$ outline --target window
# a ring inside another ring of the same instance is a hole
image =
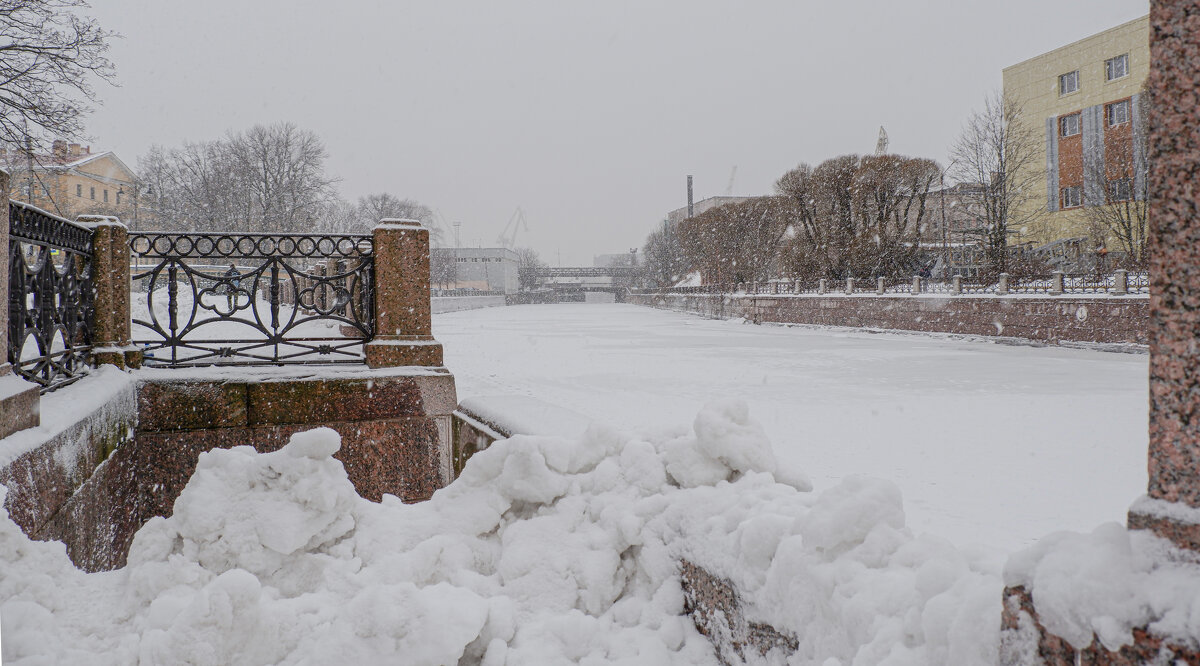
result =
[[[1110,201],[1115,202],[1128,201],[1132,199],[1132,184],[1128,177],[1109,181],[1109,189]]]
[[[1081,113],[1076,113],[1060,117],[1060,136],[1067,137],[1080,134],[1081,129]]]
[[[106,189],[104,190],[103,191],[103,200],[106,204],[109,200],[109,193],[107,189]]]
[[[1067,208],[1078,207],[1082,205],[1081,198],[1081,188],[1076,185],[1071,187],[1066,187],[1061,189],[1061,208]]]
[[[1129,100],[1124,100],[1106,105],[1105,112],[1107,123],[1110,127],[1129,122]]]
[[[80,198],[82,197],[82,185],[77,183],[76,188],[76,196]]]
[[[95,189],[94,187],[90,187],[90,198],[91,200],[95,200]]]
[[[1079,87],[1079,70],[1060,75],[1059,78],[1059,84],[1060,96],[1078,91]]]
[[[121,204],[121,197],[122,191],[119,190],[116,194],[115,197],[115,201],[118,206]]]
[[[1128,54],[1123,54],[1107,60],[1105,62],[1106,81],[1111,81],[1128,75]]]

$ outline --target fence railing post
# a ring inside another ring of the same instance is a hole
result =
[[[14,373],[9,360],[10,350],[9,345],[19,343],[8,339],[10,286],[9,281],[11,273],[9,262],[14,255],[11,251],[8,189],[9,179],[8,173],[0,169],[0,305],[0,375],[0,439],[20,430],[40,425],[40,393],[38,385],[15,378],[7,378]],[[24,260],[16,253],[16,260]]]
[[[92,360],[97,365],[110,364],[119,367],[140,367],[143,353],[131,346],[130,273],[130,251],[127,228],[117,217],[88,215],[76,218],[78,223],[91,229],[92,233],[94,304],[92,327]]]
[[[912,280],[911,295],[919,295],[921,292],[921,279],[922,279],[920,275],[915,275]]]
[[[1005,272],[1006,273],[1000,273],[998,277],[997,290],[997,295],[1007,295],[1009,292],[1009,274]]]
[[[956,275],[952,277],[952,282],[951,293],[959,296],[962,292],[962,279],[960,275]]]
[[[1113,290],[1109,293],[1116,296],[1128,295],[1128,275],[1126,270],[1122,269],[1117,269],[1114,273],[1114,283]]]
[[[845,295],[852,295],[854,292],[854,285],[855,279],[852,277],[847,277],[845,284]]]
[[[828,283],[827,278],[820,278],[818,282],[818,294],[823,295],[827,293],[828,289]]]
[[[367,366],[372,368],[406,366],[443,366],[443,347],[432,337],[430,291],[429,232],[419,221],[403,219],[385,219],[373,228],[375,316],[374,337],[364,345]]]
[[[1052,274],[1051,288],[1050,289],[1049,294],[1054,295],[1062,295],[1064,292],[1064,275],[1062,271],[1054,271]]]
[[[877,277],[877,282],[876,295],[884,295],[886,287],[885,282],[885,278],[881,277]]]
[[[802,285],[801,280],[798,278],[792,282],[792,293],[797,294],[801,293],[802,289]]]

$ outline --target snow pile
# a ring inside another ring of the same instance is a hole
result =
[[[1106,523],[1088,534],[1061,532],[1050,535],[1031,548],[1011,556],[1004,570],[1005,585],[1030,589],[1039,618],[1047,631],[1068,641],[1076,650],[1091,645],[1094,636],[1111,652],[1133,643],[1132,629],[1148,626],[1152,632],[1190,646],[1200,645],[1200,564],[1195,554],[1183,551],[1146,530],[1129,530],[1117,523]]]
[[[358,498],[334,454],[340,445],[336,433],[325,428],[295,435],[285,449],[264,455],[244,447],[205,453],[169,519],[153,519],[136,536],[126,569],[86,575],[71,567],[60,543],[30,542],[6,516],[0,522],[0,609],[5,663],[327,663],[486,664],[599,663],[716,664],[713,649],[685,615],[677,561],[685,557],[739,588],[746,616],[798,637],[799,651],[786,663],[923,665],[993,663],[997,652],[1001,581],[943,541],[907,532],[898,489],[886,482],[856,477],[818,495],[798,473],[779,483],[777,464],[763,433],[739,401],[707,405],[692,428],[642,440],[594,425],[579,438],[515,436],[473,456],[460,479],[423,504],[404,505],[389,496],[379,505]]]

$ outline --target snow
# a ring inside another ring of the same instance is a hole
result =
[[[1033,547],[1011,557],[1004,569],[1004,581],[1008,586],[1022,585],[1031,590],[1039,618],[1048,631],[1063,638],[1079,650],[1092,643],[1093,635],[1110,651],[1133,642],[1132,629],[1147,626],[1158,635],[1174,638],[1185,645],[1200,647],[1200,564],[1195,553],[1182,551],[1147,530],[1128,530],[1120,524],[1109,522],[1088,533],[1060,532],[1048,536]]]
[[[1000,555],[1027,547],[1044,535],[1063,529],[1085,531],[1125,515],[1131,501],[1145,492],[1148,402],[1147,356],[1055,347],[1018,346],[924,335],[867,333],[844,329],[757,326],[627,305],[523,305],[434,316],[434,336],[444,344],[446,365],[455,374],[460,400],[502,394],[531,396],[619,428],[644,432],[690,421],[699,405],[724,396],[744,399],[774,445],[781,470],[803,470],[820,491],[856,474],[888,479],[901,488],[911,528]]]
[[[890,482],[853,477],[818,495],[775,481],[771,448],[741,402],[724,399],[702,408],[691,431],[642,438],[595,425],[576,438],[517,435],[473,456],[459,479],[424,503],[405,505],[389,496],[379,505],[358,498],[334,454],[340,445],[336,432],[324,428],[297,434],[282,450],[260,455],[247,446],[204,453],[169,518],[154,518],[137,533],[124,570],[87,575],[72,568],[60,543],[29,541],[6,516],[0,517],[0,610],[5,664],[236,663],[583,664],[716,664],[715,652],[685,616],[677,563],[682,556],[732,581],[742,593],[747,617],[797,635],[800,649],[789,663],[993,664],[998,640],[1000,583],[997,572],[933,537],[914,536],[906,527],[898,489]],[[704,479],[673,462],[704,459]]]
[[[0,467],[5,467],[22,455],[86,421],[92,415],[109,409],[111,414],[133,414],[136,410],[133,377],[110,365],[104,365],[89,371],[88,375],[68,387],[42,395],[39,406],[41,417],[39,426],[22,430],[0,440]],[[81,431],[78,440],[56,452],[57,461],[64,469],[73,470],[76,457],[88,441]],[[99,423],[111,423],[120,419],[116,416],[98,418]],[[13,376],[14,381],[25,381]]]

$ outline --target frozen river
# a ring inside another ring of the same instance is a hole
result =
[[[717,397],[742,397],[770,435],[781,464],[807,474],[820,491],[846,476],[862,474],[890,479],[902,489],[910,529],[940,535],[960,546],[980,545],[993,552],[1011,552],[1057,529],[1089,531],[1101,522],[1124,519],[1126,508],[1146,487],[1147,413],[1147,356],[1049,347],[1012,346],[917,335],[860,333],[844,330],[750,325],[626,305],[580,305],[504,307],[434,315],[434,334],[445,346],[446,364],[457,377],[459,397],[511,394],[534,396],[622,429],[637,431],[687,428],[702,404]]]

